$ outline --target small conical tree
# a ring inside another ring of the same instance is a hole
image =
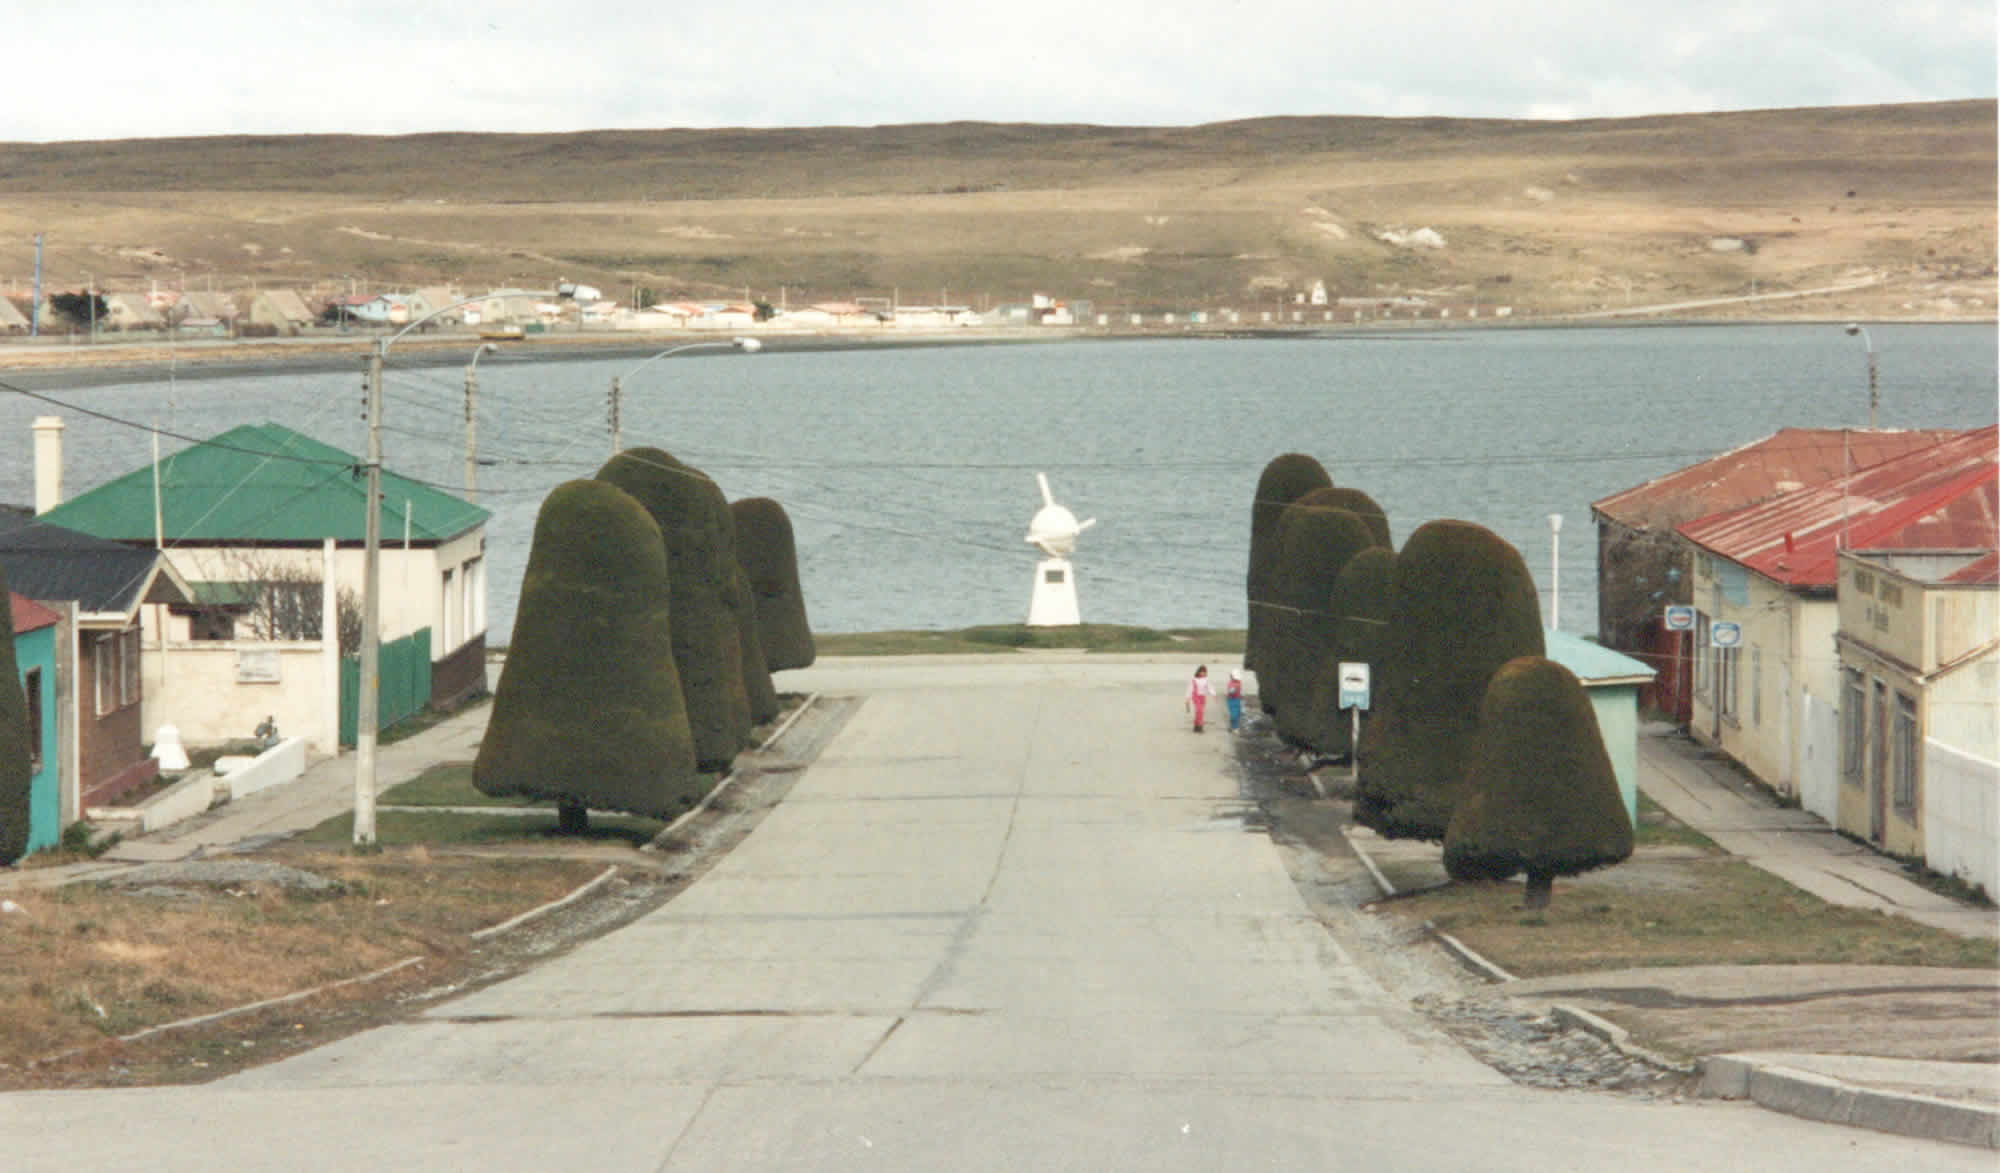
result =
[[[0,569],[0,865],[10,864],[25,854],[30,835],[33,772],[29,717],[15,649],[11,603],[4,572]]]
[[[1343,568],[1354,556],[1373,545],[1369,527],[1347,510],[1312,507],[1302,498],[1283,510],[1277,533],[1278,558],[1273,578],[1263,668],[1259,673],[1259,695],[1267,712],[1273,712],[1278,736],[1294,744],[1306,743],[1311,715],[1311,689],[1322,662],[1336,649],[1337,617],[1331,605],[1334,586]]]
[[[1352,714],[1340,708],[1339,663],[1345,660],[1369,665],[1373,692],[1373,676],[1380,671],[1394,586],[1395,550],[1373,545],[1355,555],[1342,568],[1332,590],[1329,606],[1335,618],[1334,648],[1321,663],[1313,681],[1305,738],[1307,744],[1324,754],[1341,755],[1352,753]],[[1365,728],[1370,717],[1365,709],[1359,723]]]
[[[673,616],[673,657],[680,678],[700,769],[711,772],[726,771],[747,740],[751,725],[735,619],[725,601],[734,566],[733,525],[723,493],[706,475],[656,448],[635,448],[620,452],[601,468],[596,476],[625,490],[650,512],[660,529],[667,552]]]
[[[1447,872],[1460,881],[1497,880],[1526,872],[1525,908],[1547,907],[1554,877],[1571,875],[1625,861],[1633,851],[1633,830],[1586,689],[1568,669],[1542,657],[1526,656],[1506,662],[1488,684],[1464,788],[1443,840]]]
[[[778,716],[781,706],[762,645],[755,599],[747,576],[739,565],[732,576],[726,602],[737,625],[742,676],[752,724],[762,724]]]
[[[699,798],[694,748],[673,659],[666,554],[657,526],[638,501],[609,483],[577,479],[551,491],[539,513],[520,595],[513,635],[472,775],[481,793],[557,800],[563,830],[582,831],[590,808],[613,809],[664,819],[678,814]]]
[[[1364,733],[1354,816],[1356,821],[1389,838],[1443,839],[1458,796],[1488,679],[1503,664],[1518,656],[1544,654],[1544,638],[1535,583],[1516,549],[1489,530],[1470,522],[1446,520],[1427,523],[1412,535],[1398,556],[1384,664],[1371,683],[1378,704]]]
[[[1374,540],[1372,544],[1393,549],[1393,542],[1386,512],[1369,494],[1359,489],[1339,486],[1313,489],[1297,498],[1295,503],[1321,508],[1344,509],[1352,513],[1366,525]]]
[[[1259,672],[1259,700],[1268,709],[1272,706],[1261,679],[1271,579],[1275,565],[1277,524],[1285,506],[1308,491],[1332,485],[1323,466],[1311,456],[1289,452],[1271,460],[1260,475],[1253,502],[1246,589],[1248,610],[1244,666]]]
[[[758,628],[768,670],[774,672],[809,667],[815,660],[815,648],[799,578],[793,531],[788,515],[780,503],[767,497],[742,499],[730,504],[736,527],[738,560],[747,574],[755,600]]]

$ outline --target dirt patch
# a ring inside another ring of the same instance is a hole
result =
[[[858,701],[816,703],[775,746],[739,758],[736,782],[705,811],[652,851],[607,844],[497,843],[450,851],[415,845],[362,856],[281,841],[248,856],[150,866],[120,875],[121,884],[87,883],[11,894],[22,910],[0,917],[0,1090],[136,1086],[203,1082],[411,1015],[446,998],[491,984],[654,910],[683,890],[744,838],[783,797]],[[609,867],[617,872],[582,899],[483,940],[472,935],[574,892]],[[148,1029],[304,993],[302,997],[155,1034]]]

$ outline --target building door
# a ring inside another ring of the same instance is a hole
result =
[[[1870,829],[1869,840],[1879,846],[1885,840],[1889,773],[1890,747],[1889,743],[1890,717],[1887,686],[1877,680],[1874,684],[1874,734],[1869,765],[1868,790]]]

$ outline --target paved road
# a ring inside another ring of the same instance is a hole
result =
[[[670,905],[523,977],[442,1005],[420,1017],[206,1087],[0,1096],[0,1144],[8,1170],[107,1168],[273,1170],[386,1168],[660,1170],[827,1169],[1631,1169],[1992,1169],[1990,1153],[1794,1121],[1743,1104],[1663,1104],[1517,1088],[1436,1035],[1369,979],[1310,913],[1239,797],[1227,735],[1187,732],[1177,696],[1185,663],[1045,656],[965,671],[944,660],[806,674],[811,687],[866,687],[871,698],[752,837]]]

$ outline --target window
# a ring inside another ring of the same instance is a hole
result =
[[[1892,794],[1895,811],[1914,822],[1918,803],[1918,758],[1919,744],[1915,699],[1898,691],[1896,695],[1891,740],[1893,790]]]
[[[114,637],[99,634],[92,642],[92,656],[95,711],[99,716],[110,712],[115,708],[115,691],[111,685],[116,677],[116,662],[117,648]]]
[[[1716,706],[1721,716],[1734,721],[1739,711],[1739,669],[1737,648],[1714,649],[1716,659],[1715,678],[1717,697]]]
[[[1065,580],[1065,574],[1063,570],[1059,569],[1049,569],[1044,572],[1044,582],[1050,584],[1062,584]]]
[[[1761,726],[1761,647],[1753,646],[1751,650],[1749,683],[1751,719],[1753,726]]]
[[[38,667],[25,671],[22,682],[25,691],[30,767],[31,772],[39,772],[42,766],[43,730],[43,671]]]
[[[121,632],[118,638],[120,646],[120,679],[119,686],[120,708],[138,703],[141,697],[140,660],[140,631],[135,627]]]
[[[1862,784],[1866,739],[1866,685],[1862,674],[1857,670],[1843,668],[1842,673],[1842,685],[1840,711],[1841,737],[1841,775],[1844,782],[1857,787]]]
[[[1857,591],[1865,595],[1872,595],[1874,587],[1874,578],[1872,573],[1861,569],[1856,569],[1853,573],[1852,580]]]
[[[455,569],[447,568],[442,572],[439,618],[440,630],[436,633],[439,646],[443,649],[455,649],[458,645],[456,625],[459,601],[454,592],[456,581]]]

